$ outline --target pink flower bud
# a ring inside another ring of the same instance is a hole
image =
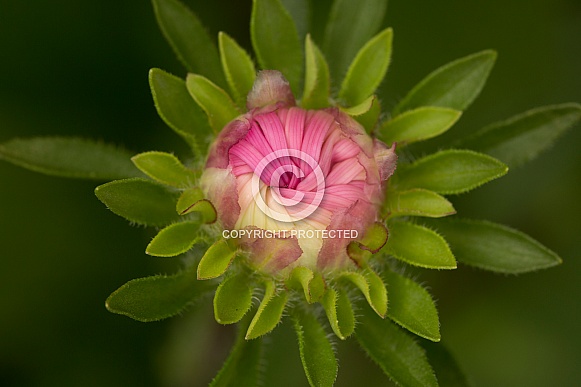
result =
[[[397,159],[394,149],[370,137],[359,123],[337,108],[318,110],[305,110],[297,107],[288,83],[278,71],[262,71],[248,97],[248,113],[229,123],[222,131],[212,146],[202,178],[202,186],[206,195],[216,207],[220,224],[226,230],[236,230],[238,245],[248,253],[250,264],[259,270],[272,274],[281,274],[296,266],[305,266],[318,271],[326,271],[354,265],[347,253],[347,245],[363,236],[368,227],[378,219],[379,207],[383,200],[383,184],[393,173]]]

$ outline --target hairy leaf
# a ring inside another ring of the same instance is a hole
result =
[[[440,341],[439,320],[437,310],[433,300],[429,294],[424,288],[414,281],[410,279],[393,272],[388,272],[386,278],[390,296],[390,302],[388,306],[388,317],[410,331],[422,337],[435,342]]]
[[[423,188],[442,194],[458,194],[466,192],[490,181],[506,174],[508,170],[507,166],[496,159],[484,154],[466,150],[445,150],[425,157],[408,166],[399,168],[397,172],[398,184],[397,189]]]
[[[339,93],[339,98],[345,101],[348,106],[354,106],[360,104],[373,94],[383,79],[387,71],[390,62],[393,32],[390,27],[381,32],[366,43],[359,51],[349,68],[341,86]]]
[[[562,260],[558,255],[527,235],[511,228],[490,222],[460,219],[445,219],[433,224],[446,238],[459,261],[474,266],[484,269],[502,273],[515,274],[538,270],[561,264]]]
[[[304,370],[309,383],[313,387],[322,387],[333,386],[335,380],[337,375],[338,367],[337,361],[332,347],[322,326],[312,314],[297,312],[293,317],[294,326],[298,338],[300,355]]]
[[[189,143],[198,157],[202,156],[205,151],[205,147],[206,139],[212,135],[212,131],[206,114],[201,108],[193,99],[189,93],[184,80],[159,69],[154,68],[149,71],[149,82],[151,91],[156,108],[159,115],[166,124]]]
[[[240,106],[244,108],[247,95],[252,88],[256,77],[256,70],[250,57],[246,51],[237,44],[235,40],[223,32],[219,32],[219,46],[222,65],[228,83],[231,91]]]
[[[390,237],[387,243],[387,251],[396,258],[413,265],[427,268],[438,269],[456,269],[456,261],[446,241],[437,233],[425,227],[408,222],[391,220],[388,224],[388,228],[390,233]]]
[[[196,241],[198,234],[199,226],[199,222],[191,221],[182,222],[173,224],[161,230],[148,245],[146,249],[147,254],[160,257],[173,257],[184,253],[192,248]]]
[[[175,208],[178,197],[177,192],[167,187],[149,180],[137,178],[132,179],[116,180],[97,187],[95,191],[96,196],[114,213],[134,223],[152,226],[164,226],[179,220],[179,215],[176,213]]]
[[[178,0],[153,0],[153,5],[156,17],[163,34],[170,44],[176,54],[188,71],[203,75],[210,79],[215,83],[221,86],[226,85],[220,66],[220,61],[217,48],[198,18],[191,10]]]
[[[387,0],[334,0],[325,31],[323,45],[323,51],[330,65],[331,77],[337,81],[342,79],[353,59],[364,44],[375,35],[381,26],[387,6]]]
[[[59,137],[34,137],[25,139],[16,138],[0,144],[0,158],[21,167],[44,174],[62,177],[83,179],[100,180],[123,179],[121,178],[144,176],[130,163],[131,153],[111,145],[86,139]]]
[[[226,125],[240,114],[236,105],[225,91],[204,77],[196,74],[188,74],[186,81],[186,85],[189,93],[207,114],[210,125],[216,134],[220,132]]]
[[[408,335],[389,320],[383,320],[366,308],[359,318],[359,323],[355,335],[360,345],[391,379],[399,385],[409,387],[417,387],[438,386],[438,382],[422,348]]]
[[[258,61],[263,69],[277,70],[281,72],[289,82],[294,94],[297,96],[302,79],[303,53],[296,27],[292,18],[279,0],[254,0],[251,18],[251,39]]]
[[[533,159],[539,154],[551,146],[568,129],[581,119],[581,105],[571,103],[549,106],[533,109],[504,121],[498,122],[484,128],[460,143],[464,147],[487,153],[494,157],[499,159],[510,166],[518,166]]]
[[[435,106],[446,107],[462,111],[468,107],[480,93],[496,60],[496,51],[486,50],[456,60],[441,67],[431,73],[413,88],[395,108],[392,112],[392,116],[396,116],[401,112],[423,106]]]

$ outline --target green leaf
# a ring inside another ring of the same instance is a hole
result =
[[[452,249],[460,262],[484,269],[502,273],[515,274],[528,272],[559,265],[562,261],[558,255],[527,235],[506,226],[484,221],[466,220],[459,219],[457,220],[442,220],[434,224],[449,242]]]
[[[453,109],[437,107],[423,107],[407,111],[382,125],[377,136],[386,144],[397,143],[398,147],[402,144],[407,144],[432,138],[441,134],[448,130],[461,116],[461,112]]]
[[[178,196],[177,192],[167,187],[149,180],[137,178],[132,179],[116,180],[97,187],[95,191],[96,196],[114,213],[134,223],[152,226],[164,226],[179,220],[179,215],[175,212],[175,207]]]
[[[214,223],[217,218],[217,214],[216,210],[210,201],[204,198],[203,192],[198,188],[192,188],[182,192],[176,204],[176,210],[178,214],[185,215],[196,211],[201,217],[202,223]]]
[[[486,153],[501,160],[512,167],[520,165],[533,159],[539,154],[551,146],[568,129],[577,123],[581,118],[581,105],[572,103],[549,106],[533,109],[504,121],[495,123],[477,132],[460,143],[465,147]]]
[[[390,235],[387,245],[387,251],[396,258],[413,265],[427,268],[438,269],[456,269],[456,261],[446,241],[438,234],[434,231],[422,226],[407,222],[393,220],[388,223],[388,227]]]
[[[427,341],[423,341],[421,346],[425,349],[429,362],[434,370],[440,386],[453,387],[466,387],[470,386],[463,372],[456,361],[443,344],[439,343],[432,343]]]
[[[344,340],[353,333],[355,326],[355,319],[353,309],[350,301],[345,291],[329,288],[322,299],[322,303],[328,318],[331,327],[335,333],[340,339]]]
[[[276,294],[276,287],[274,281],[268,281],[266,284],[265,294],[263,298],[256,314],[252,320],[245,336],[246,340],[249,340],[257,338],[273,330],[277,326],[281,319],[288,298],[288,294],[286,291],[282,291],[278,294]]]
[[[279,70],[289,82],[294,94],[298,95],[302,76],[303,54],[296,27],[291,17],[279,0],[254,0],[253,5],[250,30],[252,43],[259,63],[263,69]]]
[[[367,133],[373,133],[376,126],[379,120],[381,113],[381,104],[378,98],[375,95],[371,97],[372,99],[372,104],[368,111],[360,115],[355,115],[354,118],[358,122],[366,129]]]
[[[228,123],[240,115],[236,105],[225,91],[204,77],[196,74],[188,74],[186,81],[186,85],[189,93],[207,114],[210,125],[216,134],[220,132]]]
[[[312,314],[297,312],[293,317],[294,326],[298,338],[300,355],[304,370],[309,383],[313,387],[318,387],[333,386],[335,380],[337,375],[338,367],[337,361],[332,347],[322,326]]]
[[[236,251],[231,249],[226,240],[220,239],[213,244],[206,252],[199,263],[197,271],[197,278],[200,280],[204,280],[218,277],[225,273],[232,262],[236,254]]]
[[[330,84],[330,79],[328,65],[323,55],[318,47],[313,42],[310,35],[307,35],[305,43],[306,62],[305,81],[303,96],[301,103],[304,109],[321,109],[329,106]]]
[[[364,313],[359,318],[359,324],[355,333],[358,342],[367,353],[396,384],[408,387],[415,387],[438,386],[438,382],[422,348],[408,335],[389,320],[382,320],[365,308]]]
[[[133,156],[131,159],[137,168],[153,179],[165,184],[179,188],[190,186],[196,177],[193,171],[185,167],[176,156],[168,153],[155,151],[150,151]]]
[[[387,209],[389,217],[410,216],[432,217],[436,218],[448,216],[456,213],[451,203],[445,198],[432,191],[421,189],[412,189],[404,191],[389,191],[387,195]]]
[[[237,44],[235,40],[222,31],[218,34],[219,42],[219,47],[222,66],[231,91],[240,106],[245,108],[246,97],[253,85],[256,77],[256,70],[251,58],[245,50]]]
[[[390,296],[390,301],[388,307],[388,317],[410,331],[422,337],[435,342],[440,341],[439,320],[437,310],[433,300],[429,294],[424,288],[414,281],[393,272],[388,272],[386,278]]]
[[[229,355],[218,374],[210,384],[210,387],[228,387],[236,385],[241,386],[255,386],[260,385],[260,378],[264,346],[261,338],[249,341],[245,340],[244,336],[248,323],[239,326],[236,341]]]
[[[323,45],[323,51],[330,64],[331,75],[333,79],[337,80],[342,79],[348,67],[362,46],[375,35],[381,26],[387,6],[387,1],[383,0],[335,0],[326,26]]]
[[[18,166],[37,172],[49,175],[71,178],[99,180],[107,180],[143,176],[130,162],[131,153],[111,145],[86,139],[57,137],[34,137],[26,139],[12,139],[0,145],[0,158]]]
[[[339,93],[339,98],[345,101],[348,106],[354,106],[360,104],[373,94],[383,79],[387,71],[391,57],[391,53],[393,32],[391,28],[384,30],[370,40],[361,48],[350,66],[341,86]]]
[[[292,18],[296,27],[298,35],[300,40],[304,39],[309,29],[310,15],[310,0],[281,0],[282,4]]]
[[[359,288],[365,297],[369,304],[377,314],[383,318],[386,314],[388,307],[387,308],[388,303],[387,292],[385,285],[380,277],[375,272],[368,268],[364,268],[358,272],[346,272],[340,275],[341,277],[349,281]]]
[[[249,283],[248,276],[244,274],[238,274],[227,278],[222,282],[216,291],[214,299],[214,313],[216,321],[221,324],[232,324],[241,320],[251,307],[252,303],[252,289]]]
[[[221,86],[225,86],[224,76],[221,71],[220,62],[217,48],[202,24],[194,13],[187,7],[178,0],[153,0],[153,6],[158,23],[165,37],[180,60],[189,72],[197,73],[205,76]]]
[[[207,137],[211,136],[212,132],[207,116],[201,108],[192,98],[188,91],[184,80],[158,69],[150,69],[149,76],[149,82],[153,98],[158,114],[168,126],[185,139],[188,143],[192,144],[197,155],[200,156],[205,152],[205,141]]]
[[[375,95],[372,95],[359,104],[355,106],[347,108],[341,108],[342,111],[353,117],[361,116],[369,112],[373,106],[374,103],[377,98]]]
[[[195,243],[198,236],[199,224],[198,222],[188,221],[173,224],[161,230],[148,245],[146,249],[146,253],[153,256],[164,257],[171,257],[179,255],[191,249]]]
[[[496,51],[487,50],[458,59],[445,65],[432,72],[412,89],[396,107],[392,112],[393,117],[401,112],[423,106],[435,106],[446,107],[462,111],[468,107],[480,93],[496,60]]]
[[[492,180],[500,177],[507,173],[508,167],[499,161],[487,155],[466,150],[444,150],[425,157],[408,166],[399,168],[397,173],[398,179],[398,189],[422,188],[442,194],[458,194],[466,192]]]
[[[111,312],[124,315],[136,320],[144,322],[156,321],[180,314],[184,309],[209,292],[216,285],[210,282],[196,281],[194,272],[190,270],[169,276],[161,275],[136,279],[128,282],[111,294],[106,301],[106,307]]]
[[[325,292],[325,284],[323,278],[319,273],[315,273],[309,268],[301,266],[297,266],[292,271],[287,280],[287,286],[290,288],[299,289],[303,289],[305,297],[308,303],[311,303],[319,301]]]

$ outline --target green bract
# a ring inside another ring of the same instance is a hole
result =
[[[56,176],[102,180],[119,179],[96,187],[96,196],[114,213],[135,224],[155,227],[157,232],[145,250],[147,254],[159,257],[183,256],[184,269],[172,275],[159,275],[128,281],[107,298],[107,310],[141,321],[154,321],[177,315],[212,291],[215,320],[221,324],[239,323],[237,338],[232,351],[210,386],[259,385],[264,354],[262,338],[280,324],[292,323],[298,339],[300,358],[310,386],[332,386],[339,370],[330,331],[343,341],[352,336],[393,382],[403,386],[434,386],[451,381],[466,384],[456,364],[444,348],[421,340],[441,340],[437,307],[426,289],[406,274],[409,265],[425,269],[455,269],[458,262],[501,273],[521,273],[557,265],[562,259],[533,239],[511,228],[484,221],[440,219],[457,213],[447,195],[459,195],[506,174],[509,167],[532,159],[581,118],[581,104],[565,104],[534,109],[503,122],[492,124],[443,150],[417,155],[409,144],[429,139],[446,132],[480,93],[495,62],[496,52],[486,50],[451,62],[428,74],[392,109],[383,110],[378,89],[386,76],[392,56],[392,29],[383,26],[386,0],[334,0],[320,41],[309,34],[308,1],[254,0],[250,26],[253,55],[241,47],[234,38],[220,31],[216,45],[198,17],[178,0],[153,0],[155,14],[163,33],[189,73],[184,80],[159,69],[150,70],[149,81],[155,107],[163,121],[186,141],[193,153],[179,158],[170,153],[154,151],[134,155],[110,145],[83,139],[50,137],[11,140],[0,145],[0,158],[25,168]],[[340,108],[387,145],[396,144],[399,165],[387,185],[380,219],[359,240],[348,245],[348,254],[357,269],[323,272],[299,266],[283,276],[269,276],[248,266],[246,252],[238,250],[220,235],[215,207],[203,194],[199,177],[209,146],[225,125],[246,112],[246,96],[255,82],[257,70],[279,70],[289,82],[300,108],[309,109]]]

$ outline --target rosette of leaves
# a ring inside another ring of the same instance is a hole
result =
[[[338,366],[329,330],[341,341],[352,336],[393,382],[405,386],[436,386],[447,377],[466,383],[446,351],[431,364],[420,342],[441,340],[436,305],[425,288],[403,274],[406,265],[432,269],[454,269],[460,263],[500,273],[517,274],[550,267],[561,262],[560,257],[530,237],[506,226],[479,220],[455,219],[455,210],[448,196],[465,193],[534,158],[581,118],[581,106],[573,103],[537,108],[483,128],[449,148],[415,159],[407,149],[408,144],[436,137],[449,129],[480,93],[495,62],[496,53],[488,49],[441,66],[421,80],[391,111],[384,111],[375,93],[387,73],[391,57],[392,29],[379,30],[386,9],[384,0],[334,1],[322,41],[316,43],[307,32],[307,1],[254,0],[250,26],[254,56],[242,48],[232,37],[220,32],[217,46],[196,15],[177,0],[153,0],[160,28],[188,72],[185,80],[156,68],[148,74],[152,95],[160,117],[189,144],[193,155],[187,165],[170,153],[152,151],[133,156],[120,148],[86,139],[53,137],[14,139],[0,145],[0,157],[19,166],[54,176],[111,181],[96,188],[96,195],[112,212],[134,223],[160,229],[146,249],[147,254],[160,257],[185,257],[183,270],[170,276],[160,275],[132,280],[115,291],[107,300],[107,309],[140,321],[154,321],[177,315],[205,294],[214,292],[214,316],[220,324],[240,324],[238,340],[212,385],[257,385],[264,337],[282,321],[295,327],[305,376],[311,386],[329,386],[335,383]],[[297,267],[285,278],[266,277],[249,269],[215,227],[216,211],[198,186],[209,143],[225,125],[245,111],[245,100],[259,69],[273,69],[283,72],[304,110],[337,106],[360,122],[370,134],[387,143],[398,143],[398,168],[389,183],[382,212],[383,226],[372,228],[361,243],[349,245],[351,255],[361,269],[325,276],[304,267]],[[263,295],[257,306],[252,300],[257,294]]]

